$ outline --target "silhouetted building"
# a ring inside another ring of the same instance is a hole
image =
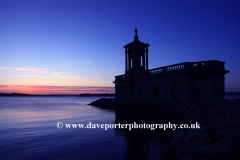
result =
[[[225,62],[214,60],[206,61],[190,62],[186,62],[158,68],[148,70],[148,50],[149,44],[145,43],[139,41],[137,33],[137,29],[135,29],[134,41],[124,46],[125,50],[125,74],[123,75],[115,76],[115,93],[117,99],[139,99],[143,100],[156,99],[166,100],[173,99],[197,99],[220,100],[224,100],[224,96],[225,90],[224,82],[225,78],[224,75],[230,71],[225,70],[224,65]]]

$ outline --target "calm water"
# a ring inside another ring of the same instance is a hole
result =
[[[87,104],[99,98],[100,97],[82,97],[68,96],[64,97],[60,96],[37,96],[35,97],[0,97],[0,159],[94,159],[129,159],[134,158],[159,159],[159,141],[144,135],[146,133],[134,132],[130,132],[125,130],[113,129],[109,129],[106,131],[102,129],[67,129],[65,128],[59,129],[55,126],[57,122],[70,123],[81,123],[87,125],[89,122],[94,123],[113,124],[117,122],[127,121],[122,114],[117,114],[113,111],[105,110],[99,108],[86,105]],[[142,121],[138,119],[131,119],[134,121]],[[127,119],[130,118],[126,115]]]

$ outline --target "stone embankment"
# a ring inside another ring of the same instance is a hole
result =
[[[155,101],[125,101],[113,99],[100,99],[89,104],[91,105],[114,110],[121,110],[135,114],[141,114],[160,117],[159,118],[166,122],[170,122],[180,124],[191,124],[197,122],[200,124],[200,129],[179,129],[174,131],[170,131],[168,135],[162,140],[162,149],[159,151],[163,159],[240,159],[240,102],[236,101],[215,102],[199,101],[195,100],[189,101],[169,101],[165,102]]]

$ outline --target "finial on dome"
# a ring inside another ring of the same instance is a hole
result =
[[[136,27],[135,31],[136,35],[138,31]]]
[[[138,31],[136,27],[135,32],[134,40],[135,42],[139,41],[137,33]]]

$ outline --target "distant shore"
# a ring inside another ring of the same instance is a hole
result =
[[[30,94],[14,93],[0,93],[0,96],[34,96]]]
[[[36,94],[31,94],[15,93],[0,93],[0,96],[75,96],[86,97],[90,96],[93,97],[91,96],[100,97],[115,97],[115,94],[108,93],[96,94],[84,93],[86,94],[48,94],[44,95]]]
[[[94,96],[107,97],[115,97],[115,94],[110,94],[106,93],[104,94],[93,94],[88,93],[84,94],[80,94],[79,96],[88,96],[86,97],[90,96]]]
[[[115,97],[115,93],[109,93],[93,94],[89,93],[79,94],[45,94],[47,95],[41,94],[42,95],[38,94],[32,94],[16,93],[0,93],[0,96],[75,96],[86,97],[90,96],[103,97]],[[225,95],[240,95],[240,92],[225,92]]]

